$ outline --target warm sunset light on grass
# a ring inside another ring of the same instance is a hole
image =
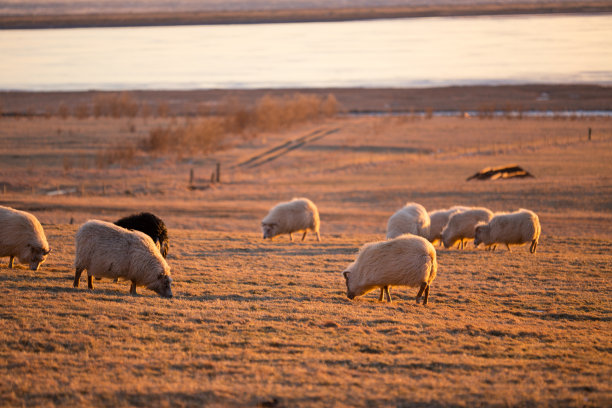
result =
[[[102,0],[49,1],[9,0],[0,3],[0,205],[31,213],[41,223],[4,208],[0,228],[0,407],[607,407],[612,405],[612,114],[611,5],[604,1],[423,1],[355,0],[272,1],[182,0],[178,2]],[[446,247],[432,241],[429,213],[459,206],[462,212],[439,237],[448,241]],[[121,223],[131,229],[149,221],[148,236],[109,223],[144,212]],[[463,229],[477,211],[489,223]],[[28,255],[14,255],[6,248],[18,240]],[[400,235],[407,223],[422,237]],[[520,219],[520,237],[508,238]]]

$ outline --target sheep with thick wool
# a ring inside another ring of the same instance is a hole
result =
[[[399,286],[420,287],[416,299],[417,304],[424,294],[423,305],[427,305],[430,286],[437,274],[437,265],[436,252],[432,244],[424,238],[409,234],[405,234],[391,240],[369,243],[363,246],[360,250],[356,260],[348,266],[343,273],[347,288],[347,297],[351,299],[365,294],[377,288],[381,289],[379,301],[383,301],[383,293],[389,303],[391,299],[389,290],[390,286]]]
[[[320,224],[319,212],[315,204],[307,198],[294,198],[292,201],[280,203],[273,207],[262,221],[261,225],[264,239],[268,238],[272,240],[275,237],[282,234],[288,234],[293,242],[292,233],[296,232],[300,233],[303,232],[302,241],[304,240],[309,230],[315,233],[318,241],[321,241],[319,232]]]
[[[88,288],[93,290],[93,277],[114,279],[119,278],[131,281],[130,294],[136,294],[136,286],[145,286],[163,297],[172,298],[170,268],[149,236],[139,231],[131,231],[107,222],[96,220],[90,220],[80,227],[76,235],[76,250],[74,287],[78,287],[82,271],[87,270],[88,280]]]
[[[442,245],[442,232],[448,223],[449,219],[455,214],[459,212],[464,211],[469,209],[468,207],[458,206],[454,206],[448,209],[444,209],[436,210],[429,212],[430,222],[430,231],[428,239],[434,245],[438,240]]]
[[[168,232],[165,223],[160,218],[153,214],[148,212],[142,212],[140,213],[124,217],[116,221],[115,224],[126,229],[140,231],[150,236],[154,242],[159,248],[160,252],[165,259],[167,255],[169,248]]]
[[[530,242],[530,252],[535,254],[541,231],[539,218],[534,212],[524,209],[520,209],[514,213],[501,214],[497,214],[486,224],[476,226],[475,233],[474,245],[477,246],[481,243],[495,251],[497,244],[505,244],[510,252],[510,245],[523,245]]]
[[[442,240],[445,248],[450,248],[460,241],[459,246],[462,250],[464,247],[464,239],[475,238],[475,229],[477,224],[482,223],[488,223],[493,216],[493,213],[488,209],[480,207],[474,207],[454,214],[450,218],[446,226],[442,232]]]
[[[410,202],[391,216],[388,221],[387,226],[387,239],[395,238],[403,234],[411,234],[423,237],[428,238],[430,233],[430,218],[425,208],[418,203]]]
[[[13,262],[15,257],[21,264],[28,264],[31,270],[36,271],[45,260],[50,250],[43,228],[37,218],[33,215],[27,212],[18,210],[8,207],[0,206],[0,257],[9,257],[8,268],[13,268]]]

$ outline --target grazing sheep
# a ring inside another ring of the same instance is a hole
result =
[[[115,222],[115,224],[126,229],[140,231],[150,236],[154,243],[158,246],[163,257],[166,258],[169,248],[168,232],[166,226],[162,220],[154,214],[147,212],[144,212],[132,215],[122,218]]]
[[[541,230],[538,216],[534,212],[524,209],[520,209],[516,212],[496,215],[486,224],[478,225],[475,230],[475,234],[474,245],[477,246],[482,243],[494,250],[499,242],[505,244],[510,252],[510,245],[523,245],[531,241],[530,252],[535,254],[538,243]]]
[[[88,288],[93,289],[93,277],[120,278],[131,281],[130,294],[136,294],[136,286],[145,286],[163,297],[172,298],[170,268],[149,236],[139,231],[131,231],[107,222],[95,220],[90,220],[80,227],[76,235],[76,250],[74,287],[78,287],[80,277],[84,269],[88,272]]]
[[[292,232],[303,232],[302,241],[304,240],[309,229],[317,235],[317,241],[321,241],[319,232],[320,224],[320,220],[318,210],[315,204],[307,198],[294,198],[292,201],[280,203],[273,207],[262,221],[263,239],[268,238],[272,240],[275,237],[282,234],[289,234],[290,240],[293,241]]]
[[[480,223],[487,223],[492,218],[493,214],[489,209],[477,207],[475,208],[471,208],[453,215],[450,218],[447,225],[442,232],[442,240],[445,248],[450,248],[460,241],[459,248],[464,249],[464,239],[469,238],[474,238],[476,225]]]
[[[442,246],[442,232],[449,220],[451,216],[459,212],[464,211],[469,209],[468,207],[454,206],[449,209],[445,209],[437,210],[429,212],[430,220],[430,231],[428,239],[434,245],[438,240]]]
[[[369,243],[361,248],[355,262],[349,265],[343,273],[347,288],[347,295],[349,299],[365,294],[377,288],[381,289],[379,301],[383,301],[383,294],[385,294],[387,301],[391,302],[389,286],[401,286],[420,287],[415,302],[419,303],[420,297],[424,294],[423,305],[427,305],[430,285],[436,276],[437,270],[436,252],[432,244],[424,238],[409,234],[405,234],[391,240]]]
[[[20,263],[29,264],[29,268],[34,271],[38,270],[39,266],[45,261],[47,256],[50,252],[49,246],[43,229],[36,217],[30,213],[3,206],[0,206],[0,257],[9,256],[8,268],[13,268],[13,261],[16,257]]]
[[[421,205],[417,203],[407,203],[406,205],[391,216],[388,221],[387,228],[387,239],[395,238],[403,234],[411,234],[423,237],[428,238],[430,233],[430,218],[425,208]]]

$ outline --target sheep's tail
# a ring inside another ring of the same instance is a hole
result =
[[[427,280],[428,285],[432,283],[435,278],[437,274],[437,258],[435,249],[432,250],[434,251],[429,251],[429,255],[430,261],[429,259],[430,266],[429,277],[428,282]]]
[[[541,225],[539,221],[539,217],[535,214],[534,215],[534,224],[535,228],[534,239],[533,239],[530,247],[530,251],[531,253],[535,253],[539,240],[541,232]]]

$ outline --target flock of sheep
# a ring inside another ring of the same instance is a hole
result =
[[[510,251],[510,245],[521,245],[531,243],[530,252],[535,253],[541,230],[538,216],[532,211],[521,209],[512,213],[495,213],[485,208],[474,208],[458,206],[428,213],[422,205],[415,203],[408,203],[388,219],[386,241],[368,243],[361,248],[355,261],[349,265],[343,273],[347,288],[347,296],[349,300],[380,288],[379,302],[385,299],[391,301],[389,287],[394,286],[420,287],[415,300],[418,304],[423,296],[423,305],[427,305],[430,286],[437,273],[436,251],[433,244],[439,241],[448,249],[456,244],[463,250],[467,239],[474,239],[475,247],[482,243],[490,250],[495,250],[497,244],[505,244]],[[320,242],[320,219],[316,205],[306,198],[297,198],[274,207],[262,221],[263,239],[287,233],[292,241],[292,232],[303,232],[302,241],[311,230]]]
[[[437,274],[436,250],[433,245],[439,240],[447,249],[454,245],[464,248],[467,239],[474,239],[474,245],[484,244],[487,249],[495,250],[497,244],[514,245],[530,244],[530,252],[535,253],[541,230],[538,216],[530,210],[521,209],[512,213],[495,214],[486,208],[454,207],[429,213],[418,203],[408,203],[389,218],[387,226],[387,240],[365,244],[359,251],[356,260],[343,271],[349,300],[380,288],[379,300],[391,301],[389,287],[394,286],[418,287],[417,304],[423,297],[423,305],[427,305],[430,286]],[[88,288],[93,290],[93,279],[109,278],[115,280],[123,279],[131,282],[130,294],[136,294],[137,286],[144,286],[167,298],[172,298],[170,269],[165,259],[169,249],[167,229],[162,220],[151,213],[140,213],[123,218],[114,223],[96,220],[91,220],[81,225],[76,234],[76,246],[74,287],[78,287],[82,272],[87,270]],[[0,205],[0,257],[9,257],[8,267],[12,269],[14,259],[29,266],[31,270],[37,270],[51,251],[41,224],[32,214]],[[270,239],[287,233],[292,241],[292,233],[303,233],[302,241],[311,230],[320,242],[320,220],[317,205],[305,198],[298,198],[274,206],[262,221],[263,239]]]

